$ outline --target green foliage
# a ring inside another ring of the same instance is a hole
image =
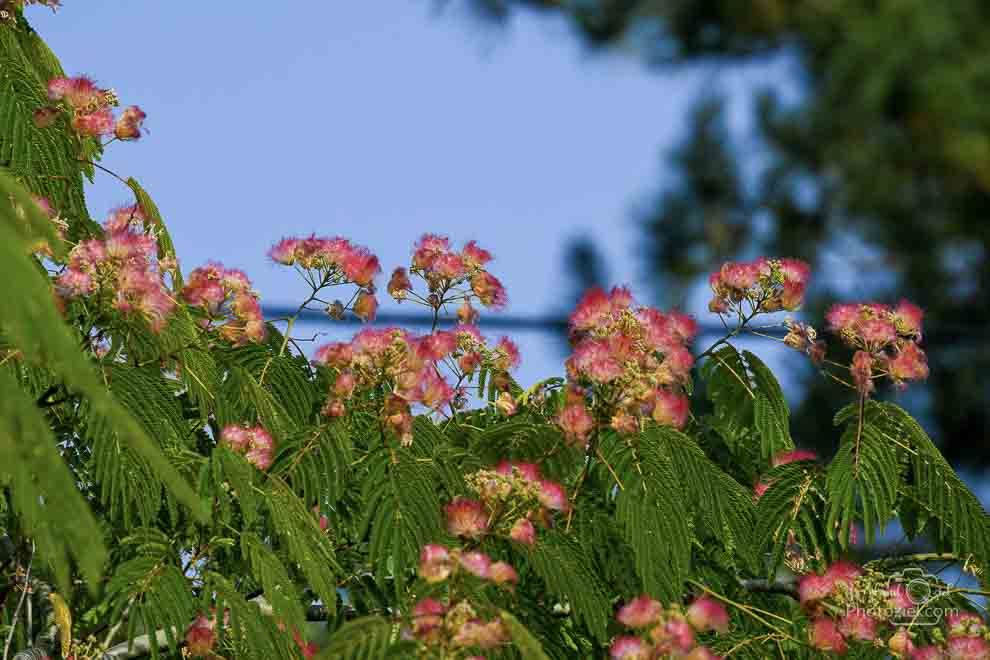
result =
[[[380,617],[374,616],[355,620],[343,624],[332,636],[329,643],[318,656],[319,660],[371,660],[392,657],[395,649],[391,649],[395,636],[395,626]]]

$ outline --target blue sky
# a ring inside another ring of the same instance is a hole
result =
[[[632,209],[665,181],[661,156],[685,132],[685,112],[700,91],[716,79],[706,70],[649,71],[631,56],[588,54],[560,20],[524,13],[503,30],[484,27],[456,9],[439,14],[428,0],[402,2],[308,3],[304,9],[243,10],[264,4],[200,3],[194,12],[179,11],[173,3],[67,0],[57,15],[35,7],[28,16],[71,74],[85,73],[116,89],[124,104],[139,104],[148,114],[146,139],[110,147],[103,164],[142,183],[161,208],[186,271],[211,258],[247,270],[267,303],[292,303],[303,292],[291,273],[270,263],[264,256],[269,245],[286,234],[341,234],[376,251],[387,271],[408,261],[412,242],[425,231],[445,233],[457,242],[474,239],[497,255],[492,270],[508,287],[512,314],[534,315],[559,307],[570,286],[563,278],[563,248],[567,238],[586,233],[604,250],[613,280],[645,293]],[[560,371],[560,351],[552,340],[533,334],[518,336],[527,362],[519,378],[524,382]],[[752,84],[781,79],[780,71],[763,66],[723,73],[716,80],[728,91],[746,91]],[[130,199],[127,189],[103,175],[89,191],[93,216]],[[731,122],[741,133],[747,124],[747,104],[735,103]]]

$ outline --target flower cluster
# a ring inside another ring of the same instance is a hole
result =
[[[596,422],[587,408],[587,393],[592,393],[594,407],[602,418],[610,418],[612,427],[621,432],[634,432],[639,429],[641,417],[652,416],[657,423],[682,428],[688,419],[689,403],[682,390],[689,380],[694,359],[687,347],[697,332],[697,324],[692,318],[675,311],[665,314],[654,308],[635,305],[628,289],[616,287],[609,293],[595,287],[586,293],[570,317],[573,352],[566,362],[567,373],[571,384],[564,409],[557,421],[570,440],[583,444]]]
[[[611,657],[617,660],[652,660],[662,658],[683,658],[693,660],[714,660],[718,657],[706,647],[696,644],[695,633],[712,631],[722,633],[728,632],[729,618],[724,607],[712,598],[703,596],[695,600],[686,610],[677,604],[665,609],[661,603],[645,594],[621,606],[616,617],[618,622],[637,633],[618,636],[611,645]]]
[[[930,635],[936,643],[916,646],[908,628],[901,627],[889,638],[887,646],[893,657],[914,660],[950,660],[954,659],[977,660],[990,660],[990,644],[987,640],[988,627],[985,621],[975,614],[968,612],[952,612],[947,615],[943,628],[930,629]]]
[[[67,267],[59,276],[56,283],[59,295],[64,299],[95,297],[109,300],[115,309],[125,314],[136,314],[146,319],[154,331],[162,329],[176,305],[166,288],[157,258],[157,240],[143,230],[144,216],[139,205],[117,208],[104,224],[105,233],[103,239],[88,239],[77,244],[69,254]]]
[[[456,498],[445,507],[448,532],[455,536],[476,539],[490,533],[503,535],[518,543],[532,546],[536,540],[535,522],[544,527],[552,526],[554,512],[568,512],[570,505],[565,490],[559,483],[541,478],[539,466],[532,463],[509,462],[503,460],[492,469],[480,470],[466,477],[466,484],[479,495],[479,500],[463,497]]]
[[[506,292],[501,282],[487,271],[486,266],[492,259],[492,255],[471,240],[458,252],[452,250],[448,237],[425,233],[415,245],[410,270],[400,266],[394,270],[388,284],[388,293],[399,302],[411,298],[436,310],[455,302],[461,302],[457,314],[462,323],[476,323],[478,314],[471,304],[472,299],[487,307],[501,310],[507,303]],[[429,293],[426,297],[420,296],[413,291],[409,273],[419,276],[426,281]]]
[[[200,658],[213,656],[213,649],[216,643],[217,637],[215,630],[217,621],[214,617],[208,617],[204,615],[200,615],[192,622],[187,630],[185,638],[186,650],[190,657]]]
[[[478,611],[478,606],[465,599],[457,599],[451,590],[446,603],[429,597],[420,599],[411,610],[411,625],[404,633],[405,637],[417,640],[431,646],[460,650],[475,648],[489,649],[509,643],[509,633],[498,616],[485,620]],[[511,590],[518,581],[518,574],[507,562],[495,561],[482,552],[448,548],[442,545],[430,544],[421,549],[419,572],[420,577],[429,584],[438,584],[458,575]]]
[[[313,300],[317,300],[316,295],[322,288],[353,283],[360,288],[347,305],[339,300],[327,304],[326,311],[332,318],[340,319],[348,308],[364,321],[372,321],[376,317],[378,304],[375,295],[374,279],[381,271],[378,258],[366,248],[352,244],[349,240],[341,237],[330,238],[312,236],[305,238],[284,238],[269,250],[268,256],[279,264],[299,267],[314,291]]]
[[[850,369],[854,383],[861,393],[868,394],[874,390],[874,379],[886,375],[897,385],[903,387],[907,381],[922,380],[928,377],[928,368],[926,355],[919,345],[922,337],[923,310],[906,300],[902,300],[896,307],[875,303],[835,304],[825,316],[830,330],[838,335],[848,345],[856,350]]]
[[[460,379],[476,370],[482,363],[501,374],[519,364],[519,353],[514,343],[504,337],[493,349],[488,348],[476,328],[459,326],[452,331],[438,331],[426,336],[416,336],[400,328],[366,329],[356,334],[350,342],[336,342],[318,348],[313,361],[334,369],[336,377],[324,409],[326,416],[337,417],[346,413],[346,404],[358,391],[382,386],[388,391],[381,412],[385,424],[399,435],[404,445],[411,442],[412,417],[411,406],[416,403],[437,411],[449,404],[458,404],[453,400],[458,393],[447,381],[440,367],[444,365]]]
[[[421,550],[419,572],[420,577],[431,584],[442,582],[458,572],[462,572],[472,575],[476,578],[510,589],[518,582],[518,575],[512,566],[504,562],[493,562],[489,556],[479,551],[465,551],[457,548],[451,549],[439,544],[427,544]]]
[[[794,311],[802,305],[810,272],[808,264],[796,259],[770,259],[761,257],[751,262],[725,262],[719,271],[711,274],[709,283],[714,295],[709,304],[709,310],[717,314],[735,313],[741,318],[750,318],[759,313],[770,313],[783,310]]]
[[[221,444],[242,455],[253,465],[260,470],[265,471],[271,466],[274,456],[274,441],[271,435],[261,426],[249,427],[245,425],[228,425],[222,429],[220,439]]]
[[[206,315],[201,321],[205,328],[219,327],[220,336],[238,345],[263,341],[266,335],[266,328],[257,293],[245,273],[237,269],[229,269],[218,263],[210,263],[193,270],[181,292],[182,298],[190,305],[201,310]]]
[[[71,123],[74,130],[81,135],[99,137],[113,134],[116,139],[125,140],[137,139],[142,135],[141,128],[146,115],[138,106],[128,106],[116,120],[111,108],[119,105],[119,101],[113,89],[102,89],[88,77],[81,76],[73,78],[59,77],[49,81],[47,87],[48,99],[54,103],[63,103],[64,106],[48,106],[35,112],[35,123],[42,128],[53,123],[60,110],[65,107],[72,113]]]
[[[909,630],[898,626],[901,622],[918,620],[923,612],[928,594],[919,598],[911,593],[910,584],[875,571],[867,570],[845,561],[831,564],[823,574],[810,573],[801,579],[798,586],[800,603],[812,618],[809,634],[811,645],[820,650],[841,654],[847,651],[850,643],[883,644],[883,639],[894,657],[927,660],[949,658],[990,658],[990,644],[985,640],[989,630],[985,621],[975,614],[958,611],[949,613],[944,622],[944,629],[926,626],[927,635],[942,645],[916,646]]]

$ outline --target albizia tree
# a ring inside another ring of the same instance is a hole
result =
[[[24,17],[22,3],[7,1],[0,15],[0,441],[0,632],[6,658],[387,658],[799,658],[848,653],[857,657],[988,658],[987,627],[979,600],[990,550],[988,516],[915,420],[877,394],[926,377],[922,311],[910,303],[838,303],[821,322],[780,319],[800,307],[809,278],[807,265],[787,258],[725,264],[711,277],[711,310],[725,326],[725,337],[705,348],[695,345],[695,319],[637,304],[626,288],[589,291],[571,315],[572,352],[561,376],[520,387],[511,375],[521,356],[511,338],[486,338],[482,315],[508,302],[485,249],[426,233],[384,286],[391,299],[426,308],[434,323],[428,335],[374,325],[383,270],[372,252],[343,238],[290,237],[269,248],[269,257],[306,281],[311,291],[292,317],[265,320],[248,275],[216,263],[181,269],[159,211],[137,181],[120,177],[134,198],[97,225],[84,204],[83,178],[114,174],[100,163],[109,152],[141,137],[144,112],[87,78],[67,76]],[[807,356],[850,400],[835,416],[835,455],[827,462],[794,446],[782,388],[756,354],[735,349],[732,340],[784,323],[784,343]],[[291,331],[300,312],[322,308],[334,319],[353,314],[369,324],[349,341],[320,346],[309,360]],[[854,561],[893,520],[926,553]],[[962,587],[926,570],[947,565],[971,579]]]

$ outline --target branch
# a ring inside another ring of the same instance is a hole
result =
[[[21,596],[16,607],[11,619],[11,627],[6,640],[4,650],[4,660],[7,660],[13,638],[17,625],[17,621],[21,608],[30,589],[30,583],[31,573],[35,549],[34,543],[32,540],[32,550],[26,571],[26,575],[23,583]]]
[[[740,579],[739,583],[741,587],[751,592],[758,593],[765,593],[786,595],[795,599],[799,599],[799,593],[796,585],[791,581],[786,581],[759,579]]]

